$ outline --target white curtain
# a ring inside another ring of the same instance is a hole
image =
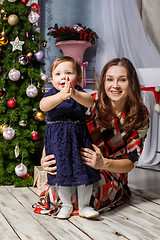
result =
[[[158,74],[157,78],[153,78],[154,68],[160,68],[160,55],[156,49],[148,36],[145,32],[142,23],[136,0],[92,0],[93,4],[93,13],[94,29],[97,33],[99,37],[97,43],[96,60],[96,64],[95,68],[99,78],[102,68],[110,59],[117,57],[126,57],[133,63],[139,75],[138,68],[144,69],[152,68],[153,72],[148,77],[152,83],[153,80],[156,87],[160,81],[160,77]],[[152,92],[144,92],[143,97],[144,102],[148,108],[151,116],[150,122],[150,126],[147,137],[145,141],[143,152],[138,162],[138,166],[145,166],[154,165],[160,162],[160,154],[158,153],[160,150],[160,137],[159,114],[154,111],[155,99]],[[145,82],[145,79],[142,80]]]
[[[93,0],[93,13],[94,29],[97,33],[99,37],[97,42],[96,63],[96,71],[99,77],[102,69],[106,62],[115,57],[127,57],[133,63],[136,68],[156,68],[160,67],[160,55],[156,49],[148,36],[145,32],[142,23],[136,0]]]
[[[147,134],[147,138],[145,140],[144,147],[141,155],[138,161],[138,162],[137,166],[141,167],[146,166],[156,165],[156,164],[160,163],[160,116],[154,109],[155,103],[155,99],[153,93],[154,92],[143,92],[142,94],[144,103],[147,107],[151,117],[150,118],[150,127]]]

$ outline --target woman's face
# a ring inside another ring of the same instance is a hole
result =
[[[117,66],[112,66],[107,70],[105,78],[104,85],[105,91],[107,95],[111,101],[112,105],[113,106],[118,103],[121,104],[125,104],[128,94],[129,85],[129,81],[127,77],[127,72],[125,67],[116,65]]]
[[[60,91],[65,85],[66,80],[68,77],[73,87],[75,87],[77,84],[78,79],[77,72],[72,62],[62,62],[54,69],[52,73],[52,77],[51,81],[55,88],[59,91]]]

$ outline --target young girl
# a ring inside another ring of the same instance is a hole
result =
[[[82,217],[91,218],[99,215],[99,213],[89,206],[92,190],[92,184],[96,182],[100,179],[99,171],[85,165],[82,160],[80,153],[80,148],[83,147],[91,148],[91,139],[85,123],[85,107],[90,107],[93,105],[94,101],[91,95],[84,92],[78,84],[82,78],[81,67],[77,61],[70,57],[65,56],[59,58],[54,61],[51,67],[51,81],[54,87],[48,91],[40,102],[40,109],[43,111],[47,111],[47,123],[44,140],[45,148],[44,150],[46,155],[54,154],[56,160],[57,170],[57,174],[55,175],[48,174],[48,184],[52,186],[56,184],[58,185],[58,193],[63,205],[57,217],[61,219],[69,218],[73,210],[71,199],[71,186],[76,186],[78,190],[78,197],[79,215]]]

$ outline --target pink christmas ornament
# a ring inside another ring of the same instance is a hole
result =
[[[26,36],[28,39],[30,35],[29,31],[26,31]]]
[[[28,18],[29,22],[33,24],[37,22],[38,21],[40,16],[39,15],[39,14],[33,11],[32,10],[28,16]]]
[[[19,71],[14,68],[10,70],[8,75],[10,80],[15,81],[19,80],[21,75],[20,72],[21,71]]]
[[[42,73],[40,75],[42,80],[46,83],[48,82],[48,76],[46,74]]]
[[[3,137],[7,140],[12,140],[15,136],[15,131],[10,127],[6,128],[3,132]]]
[[[22,163],[18,165],[15,167],[15,172],[17,176],[22,177],[26,175],[27,173],[27,167]]]
[[[27,96],[33,98],[37,96],[38,94],[38,90],[35,86],[31,84],[31,85],[28,86],[26,90],[26,92]]]

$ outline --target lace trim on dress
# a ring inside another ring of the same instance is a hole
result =
[[[69,120],[64,121],[66,120],[58,120],[56,121],[47,121],[47,124],[51,124],[60,123],[64,123],[77,124],[84,125],[85,123],[86,122],[82,122],[78,120],[75,121]]]

